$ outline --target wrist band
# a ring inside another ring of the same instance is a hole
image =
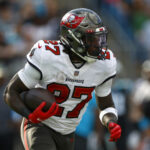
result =
[[[99,117],[102,124],[104,125],[102,120],[105,114],[110,113],[114,114],[117,118],[118,120],[118,114],[116,109],[112,107],[109,107],[101,111]]]

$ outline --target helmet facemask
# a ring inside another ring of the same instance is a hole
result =
[[[97,33],[93,32],[95,33],[89,33],[85,34],[85,35],[84,39],[83,39],[86,51],[86,56],[94,59],[103,59],[106,57],[102,56],[105,53],[102,53],[102,49],[107,49],[107,32],[101,32]]]
[[[107,48],[107,32],[105,28],[104,27],[100,27],[104,29],[104,31],[98,32],[82,33],[78,32],[74,32],[74,33],[70,30],[68,30],[68,34],[69,32],[67,39],[69,46],[73,52],[77,54],[79,56],[86,61],[91,62],[96,61],[96,59],[105,59],[105,53],[101,51],[103,50],[101,49],[105,49],[106,52]]]

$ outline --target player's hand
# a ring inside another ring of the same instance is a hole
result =
[[[55,102],[53,103],[47,112],[43,112],[43,110],[42,110],[46,104],[46,102],[42,102],[33,112],[29,114],[28,119],[33,123],[38,123],[45,120],[54,115],[57,113],[59,107],[57,103]]]
[[[111,142],[115,142],[120,138],[121,134],[121,129],[120,125],[117,124],[113,122],[110,122],[108,125],[108,129],[110,133],[110,137],[109,141]]]

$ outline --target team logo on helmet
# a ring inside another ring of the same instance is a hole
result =
[[[61,25],[64,25],[68,27],[69,28],[70,28],[74,29],[78,27],[78,26],[82,21],[85,17],[80,17],[74,14],[68,14],[70,15],[66,15],[62,18]]]

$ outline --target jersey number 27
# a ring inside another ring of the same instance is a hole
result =
[[[82,94],[83,95],[84,95],[88,96],[83,100],[78,103],[72,110],[67,112],[66,118],[77,118],[79,116],[80,112],[85,105],[85,104],[89,102],[89,101],[92,97],[92,92],[94,89],[94,87],[85,87],[75,86],[74,89],[73,93],[71,97],[77,99],[81,99]],[[56,92],[60,93],[59,94],[58,96],[55,96],[56,100],[57,103],[60,104],[66,101],[67,101],[67,100],[70,95],[70,88],[65,84],[52,83],[48,85],[47,88],[50,92],[54,94]],[[64,109],[64,107],[59,107],[59,111],[58,112],[55,116],[61,117],[63,113]]]

